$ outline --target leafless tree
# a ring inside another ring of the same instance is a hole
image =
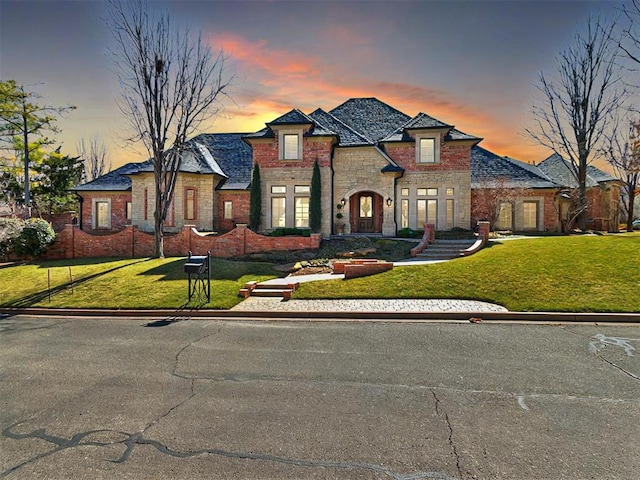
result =
[[[492,230],[498,230],[500,219],[502,204],[511,204],[514,209],[516,201],[531,196],[532,190],[527,188],[511,185],[508,179],[503,177],[499,177],[482,182],[478,189],[474,189],[472,209],[477,215],[479,220],[488,220]]]
[[[116,42],[114,59],[123,91],[119,107],[128,120],[133,132],[132,141],[142,141],[150,155],[153,164],[155,185],[155,209],[154,213],[155,253],[157,257],[163,257],[163,224],[172,201],[183,150],[188,137],[194,133],[203,121],[217,115],[222,107],[220,101],[222,96],[226,95],[233,77],[227,76],[224,66],[226,58],[221,50],[214,55],[209,47],[202,42],[201,35],[192,35],[191,31],[174,26],[168,13],[154,13],[151,6],[142,1],[126,2],[119,0],[110,0],[108,24]]]
[[[84,181],[91,181],[103,175],[111,170],[111,163],[108,159],[108,151],[106,146],[102,140],[96,134],[89,140],[88,145],[84,138],[77,144],[76,149],[79,156],[83,159],[85,166],[84,171],[85,177]]]
[[[612,167],[617,177],[622,180],[624,193],[621,203],[621,209],[629,232],[633,229],[634,209],[635,198],[640,189],[640,121],[627,119],[618,121],[612,131],[607,135],[602,154]]]
[[[579,212],[577,219],[578,228],[584,229],[586,222],[585,213],[587,204],[586,185],[587,167],[593,160],[618,108],[622,105],[625,95],[624,86],[620,79],[620,70],[616,61],[618,41],[613,36],[615,23],[605,24],[598,18],[589,18],[584,33],[576,33],[573,44],[558,56],[558,70],[554,76],[540,72],[537,87],[542,97],[535,101],[533,108],[534,126],[526,130],[527,134],[538,143],[549,148],[569,162],[572,174],[578,185],[578,201],[576,205]]]

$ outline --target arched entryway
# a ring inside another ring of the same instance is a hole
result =
[[[350,208],[350,227],[351,233],[381,233],[383,220],[383,197],[375,192],[367,191],[355,193],[349,200]]]

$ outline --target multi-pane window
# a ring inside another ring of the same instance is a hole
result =
[[[286,197],[272,197],[271,202],[271,224],[272,228],[285,227],[286,225]]]
[[[110,210],[108,201],[95,201],[95,228],[110,228]]]
[[[420,196],[437,196],[438,192],[438,188],[418,188],[417,191],[417,195]]]
[[[304,228],[309,226],[309,206],[310,200],[309,196],[310,192],[310,187],[307,185],[296,185],[294,188],[295,197],[294,202],[295,211],[294,212],[294,223],[295,227]]]
[[[435,138],[419,138],[419,148],[418,161],[421,163],[436,163]]]
[[[437,224],[437,200],[433,199],[426,200],[427,204],[427,223],[431,223],[435,225]]]
[[[537,230],[538,226],[538,202],[523,202],[523,228],[527,230]]]
[[[401,196],[409,196],[409,188],[402,188],[401,191]]]
[[[196,200],[197,202],[196,194],[196,190],[192,188],[187,188],[185,191],[185,220],[196,220]]]
[[[409,200],[407,199],[401,199],[401,228],[408,228],[409,226]]]
[[[498,221],[496,226],[500,230],[512,230],[513,226],[513,208],[512,203],[508,202],[502,202],[499,204]]]
[[[223,204],[223,215],[225,219],[232,219],[233,217],[233,202],[231,201],[224,201]]]
[[[445,228],[449,230],[454,228],[454,200],[452,199],[446,199],[446,223]]]
[[[454,189],[453,187],[449,187],[447,188],[446,189],[446,196],[453,196],[454,194]]]
[[[427,223],[427,217],[426,200],[422,199],[418,199],[420,200],[417,200],[417,209],[416,213],[417,215],[417,224],[419,228],[422,228],[425,223]]]
[[[125,211],[126,218],[127,220],[131,220],[132,216],[132,202],[126,202]]]
[[[299,134],[283,134],[283,158],[287,160],[292,159],[299,159]]]
[[[295,197],[295,227],[303,228],[309,226],[309,197]]]
[[[286,186],[272,186],[271,189],[271,193],[274,194],[286,194]]]

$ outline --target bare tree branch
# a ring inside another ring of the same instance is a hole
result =
[[[154,14],[146,3],[141,1],[129,2],[109,0],[110,14],[108,24],[117,44],[115,60],[122,89],[122,96],[118,106],[127,119],[134,134],[132,139],[143,142],[153,162],[155,186],[155,210],[154,214],[156,253],[157,257],[163,257],[163,224],[172,201],[181,160],[187,138],[197,130],[203,121],[216,116],[222,108],[221,97],[226,95],[234,77],[225,75],[225,57],[222,51],[213,57],[210,47],[202,43],[201,35],[193,36],[189,29],[180,30],[174,27],[168,14]]]
[[[621,80],[619,66],[616,61],[618,41],[614,37],[615,23],[604,24],[599,18],[590,18],[586,26],[586,32],[576,34],[573,45],[558,55],[558,69],[556,76],[540,73],[537,87],[542,96],[533,105],[534,127],[525,131],[532,139],[569,161],[571,172],[579,186],[579,200],[576,207],[581,213],[578,217],[578,227],[584,229],[586,220],[582,213],[586,211],[586,177],[587,167],[593,160],[606,134],[610,128],[617,109],[624,103],[626,92]]]

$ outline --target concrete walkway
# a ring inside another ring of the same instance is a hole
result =
[[[367,299],[311,300],[295,300],[284,301],[280,298],[258,297],[251,296],[230,310],[252,312],[258,311],[295,312],[471,312],[507,312],[508,310],[502,306],[489,303],[471,300],[449,299]],[[300,283],[323,280],[343,280],[344,274],[318,274],[291,276],[285,277],[291,281]],[[432,261],[413,261],[394,262],[395,267],[428,263],[435,263]],[[262,282],[262,284],[282,284],[283,279],[275,279]]]

